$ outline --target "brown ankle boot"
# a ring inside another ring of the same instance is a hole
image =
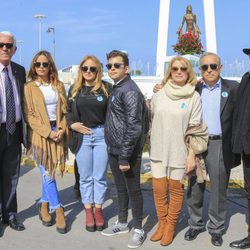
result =
[[[90,232],[94,232],[95,230],[95,223],[93,209],[92,207],[90,208],[85,208],[86,218],[86,230]]]
[[[102,231],[105,223],[102,211],[102,208],[98,207],[95,207],[95,216],[94,214],[95,220],[96,230],[98,231]]]
[[[161,245],[166,246],[170,244],[173,240],[176,227],[176,224],[182,208],[184,192],[184,185],[178,180],[174,180],[170,179],[169,182],[169,205],[166,226],[165,224],[164,234],[161,240]]]
[[[39,219],[43,222],[41,223],[45,226],[51,226],[52,224],[52,218],[49,212],[49,203],[47,202],[41,202],[43,203],[39,203]]]
[[[64,214],[64,210],[61,206],[60,208],[56,208],[56,228],[58,232],[63,234],[67,232],[66,223]]]
[[[166,222],[166,217],[168,212],[167,193],[167,179],[166,177],[158,178],[154,178],[153,176],[152,181],[154,199],[158,220],[158,226],[156,230],[149,240],[154,241],[160,241],[164,233],[164,230]]]

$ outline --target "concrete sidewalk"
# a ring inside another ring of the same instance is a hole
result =
[[[84,226],[85,218],[83,207],[80,201],[75,198],[73,187],[74,179],[74,174],[65,174],[64,178],[57,177],[57,182],[62,204],[65,206],[65,213],[67,217],[68,233],[63,235],[56,232],[55,225],[48,227],[44,227],[38,217],[36,201],[39,199],[41,190],[41,177],[38,169],[24,165],[21,169],[21,174],[18,189],[18,201],[19,219],[25,223],[26,230],[21,232],[17,232],[8,227],[4,227],[4,234],[0,240],[0,249],[3,250],[46,250],[51,249],[62,250],[79,249],[94,250],[98,249],[103,250],[121,250],[126,249],[130,234],[119,235],[112,237],[107,237],[103,236],[98,232],[91,233],[86,231]],[[142,186],[144,202],[144,229],[148,236],[141,249],[149,249],[196,250],[201,249],[205,250],[214,249],[228,250],[231,241],[245,237],[247,233],[246,217],[247,205],[242,187],[229,189],[228,194],[228,227],[227,232],[223,237],[224,242],[221,248],[213,246],[210,241],[211,238],[207,231],[199,235],[196,240],[190,242],[184,241],[184,235],[188,227],[187,221],[188,215],[185,201],[183,208],[177,227],[177,234],[171,246],[163,247],[157,243],[152,243],[149,239],[155,229],[157,221],[154,206],[152,191],[150,182],[144,182]],[[107,198],[104,208],[104,213],[107,223],[115,222],[117,218],[117,198],[115,188],[113,181],[109,178],[109,186],[107,194]],[[207,214],[207,206],[209,199],[209,186],[206,191],[205,214]],[[235,172],[241,172],[240,166]],[[131,209],[128,214],[131,221]],[[207,220],[207,215],[204,219]]]

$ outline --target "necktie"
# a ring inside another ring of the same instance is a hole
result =
[[[6,66],[3,71],[4,75],[5,90],[6,98],[6,129],[11,135],[15,132],[16,128],[16,114],[14,96],[12,83],[11,81],[8,73],[8,69]]]

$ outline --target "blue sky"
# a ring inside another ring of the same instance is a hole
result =
[[[159,0],[126,0],[122,1],[114,0],[44,0],[40,1],[34,0],[1,1],[0,30],[8,30],[14,33],[18,40],[23,40],[21,57],[23,65],[28,69],[32,58],[38,49],[38,20],[34,19],[34,15],[41,13],[48,17],[43,21],[42,36],[42,48],[53,52],[52,41],[53,35],[45,30],[55,25],[56,37],[56,62],[58,69],[74,64],[79,64],[83,56],[87,54],[95,54],[104,64],[106,63],[105,54],[112,49],[120,49],[128,51],[132,68],[141,69],[145,75],[155,73],[157,38],[158,26]],[[215,8],[217,43],[217,49],[225,68],[225,73],[230,75],[241,74],[250,68],[250,62],[247,56],[242,53],[242,48],[250,47],[250,30],[248,21],[250,6],[250,0],[215,0]],[[191,4],[196,15],[201,32],[201,37],[203,44],[205,40],[203,6],[203,0],[172,0],[170,10],[168,54],[174,54],[171,47],[177,40],[176,32],[182,20],[187,5]],[[13,59],[19,63],[20,57],[18,49]]]

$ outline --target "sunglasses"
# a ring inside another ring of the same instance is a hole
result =
[[[0,48],[3,48],[5,45],[7,49],[9,49],[13,48],[14,44],[12,43],[0,43]]]
[[[179,67],[181,68],[176,67],[172,67],[171,70],[175,72],[178,72],[180,70],[182,72],[186,72],[187,71],[187,67]]]
[[[210,66],[210,69],[215,70],[219,67],[218,66],[217,64],[203,64],[205,65],[201,65],[200,67],[202,71],[207,71]]]
[[[39,62],[35,62],[34,65],[37,69],[38,68],[42,66],[41,65],[45,68],[49,67],[49,62],[41,62],[43,63]]]
[[[110,63],[106,65],[107,69],[109,70],[114,66],[115,69],[118,69],[122,66],[120,65],[125,65],[121,63],[116,63],[112,64]]]
[[[81,69],[83,72],[87,72],[88,70],[92,73],[96,73],[97,71],[97,67],[92,66],[90,67],[86,66],[82,66]]]

